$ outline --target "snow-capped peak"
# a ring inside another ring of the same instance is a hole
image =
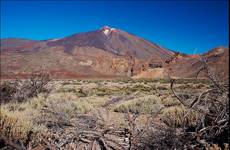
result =
[[[60,39],[58,38],[54,39],[47,40],[50,41],[56,41]]]
[[[108,36],[111,32],[117,30],[114,28],[110,28],[109,26],[105,26],[101,28],[101,29],[106,36]]]

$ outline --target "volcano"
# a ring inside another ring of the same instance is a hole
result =
[[[77,34],[58,40],[49,42],[48,43],[49,46],[62,46],[64,47],[64,51],[70,53],[74,50],[75,46],[82,47],[92,47],[103,50],[112,54],[119,55],[119,56],[130,55],[139,59],[147,59],[153,56],[158,57],[164,59],[171,57],[173,54],[172,52],[157,45],[149,42],[143,39],[131,34],[124,31],[106,26],[105,26],[100,29],[95,31]]]
[[[99,28],[98,30],[74,34],[60,39],[36,40],[13,38],[1,39],[1,78],[11,78],[16,76],[23,77],[29,76],[33,72],[44,70],[58,78],[78,78],[107,77],[128,77],[135,76],[151,69],[160,69],[161,74],[157,77],[164,77],[164,74],[171,72],[174,76],[189,77],[194,76],[196,69],[190,69],[188,74],[183,66],[191,67],[190,65],[195,63],[195,59],[188,56],[175,60],[175,52],[127,32],[106,26]],[[194,67],[199,68],[201,64]]]

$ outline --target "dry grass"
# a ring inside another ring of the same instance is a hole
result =
[[[196,122],[198,118],[198,114],[196,112],[192,111],[193,112],[189,112],[181,105],[179,106],[174,106],[166,108],[164,108],[161,112],[160,116],[161,116],[162,121],[170,127],[182,127],[186,125],[187,126],[191,126],[195,125]]]
[[[46,133],[47,129],[42,125],[40,125],[34,124],[29,116],[28,112],[12,111],[8,111],[7,109],[3,108],[1,108],[1,112],[0,116],[1,120],[0,121],[0,135],[4,137],[6,137],[10,139],[16,139],[20,141],[25,144],[29,138],[33,137],[32,141],[29,142],[34,143],[38,143],[39,141],[39,139],[38,139],[41,135],[42,134]]]
[[[159,111],[163,106],[159,103],[160,101],[160,99],[154,95],[149,95],[147,96],[138,98],[127,101],[116,105],[112,108],[115,112],[120,112],[125,113],[129,112],[134,113],[153,113]]]
[[[167,107],[178,105],[180,105],[180,102],[176,99],[169,96],[169,97],[162,98],[161,100],[161,104]]]
[[[71,92],[67,93],[53,93],[48,96],[45,100],[45,102],[44,103],[44,99],[40,101],[39,99],[37,105],[39,105],[40,104],[39,102],[43,101],[44,106],[43,104],[42,108],[54,109],[57,111],[68,113],[85,113],[92,109],[92,106],[86,101],[79,99],[77,95],[74,93]],[[36,105],[37,104],[34,104],[32,105]]]
[[[71,127],[76,125],[74,121],[87,124],[87,118],[98,118],[92,125],[102,128],[116,129],[121,128],[127,128],[127,123],[124,119],[124,114],[127,112],[140,115],[136,122],[139,127],[143,127],[146,122],[148,122],[148,116],[160,111],[160,113],[155,120],[159,120],[158,116],[165,124],[171,127],[183,127],[184,123],[192,126],[197,118],[197,114],[193,112],[188,114],[185,118],[187,110],[182,106],[178,100],[173,97],[169,90],[169,81],[165,80],[139,80],[141,81],[127,80],[114,81],[88,80],[81,81],[73,80],[67,80],[63,81],[54,81],[49,84],[53,87],[49,95],[41,93],[20,103],[16,102],[12,102],[1,105],[1,129],[0,134],[10,137],[14,137],[23,141],[26,141],[28,133],[32,131],[35,137],[39,134],[53,134],[59,131],[67,132]],[[204,83],[198,84],[190,83],[186,81],[180,81],[182,82],[176,85],[184,88],[188,91],[195,88],[199,89],[207,87],[202,84]],[[63,137],[59,137],[58,140],[64,139],[68,137],[67,135],[63,135]],[[121,98],[117,101],[112,101],[113,98]],[[84,116],[79,119],[78,116]],[[88,125],[83,124],[85,128]],[[107,102],[110,106],[106,106]]]
[[[87,97],[83,97],[79,98],[79,101],[82,101],[83,103],[83,101],[87,103],[88,103],[89,106],[93,108],[97,108],[102,106],[108,101],[108,97],[103,97],[93,96],[89,96]]]

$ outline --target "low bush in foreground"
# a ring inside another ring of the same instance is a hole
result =
[[[40,73],[36,73],[32,74],[30,78],[25,80],[15,80],[12,82],[5,82],[0,85],[0,93],[1,91],[0,98],[0,103],[6,103],[10,101],[14,101],[21,102],[26,100],[32,97],[36,97],[39,93],[49,93],[50,90],[46,87],[47,85],[50,81],[49,74],[42,72]]]

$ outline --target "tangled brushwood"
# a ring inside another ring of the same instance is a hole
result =
[[[46,86],[50,81],[51,80],[48,73],[42,72],[38,72],[40,73],[33,73],[29,79],[27,80],[23,80],[17,79],[13,81],[10,82],[10,81],[2,83],[0,87],[0,92],[1,92],[0,96],[1,100],[0,103],[6,103],[10,101],[13,101],[22,102],[28,99],[29,98],[37,96],[39,93],[44,92],[48,92],[48,90],[46,87]]]
[[[211,88],[203,92],[197,97],[189,101],[183,98],[176,93],[173,87],[175,79],[172,79],[171,85],[171,89],[176,98],[188,109],[186,116],[193,112],[198,112],[199,116],[195,125],[189,126],[184,125],[184,135],[191,138],[188,147],[193,148],[209,148],[213,145],[217,145],[221,147],[221,148],[228,147],[229,137],[229,86],[227,82],[216,80],[218,79],[209,69],[205,61],[206,60],[202,60],[204,66],[200,69],[206,72],[207,76],[211,82]]]
[[[184,124],[183,134],[189,137],[190,143],[189,141],[188,147],[193,148],[207,148],[214,144],[216,144],[223,148],[228,143],[229,139],[228,135],[229,131],[229,97],[228,86],[217,84],[213,84],[213,88],[209,89],[201,94],[196,98],[190,101],[186,101],[186,100],[177,95],[173,87],[174,80],[172,80],[171,88],[174,94],[183,105],[187,108],[187,112],[185,116],[193,112],[198,112],[199,116],[195,125],[191,126],[187,126]]]

